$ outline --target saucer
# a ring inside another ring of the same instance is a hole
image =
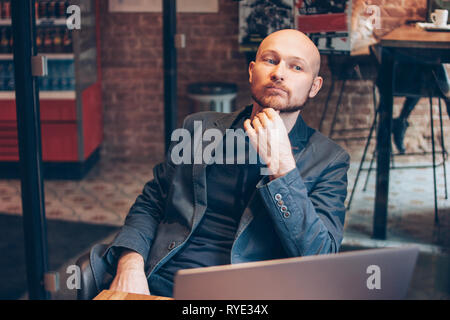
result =
[[[431,23],[418,22],[417,25],[418,26],[428,31],[450,31],[450,25],[448,24],[445,26],[436,26],[435,24]]]

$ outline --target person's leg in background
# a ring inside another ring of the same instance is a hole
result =
[[[392,130],[394,139],[394,143],[397,149],[401,154],[405,153],[404,141],[404,137],[409,124],[407,120],[410,114],[418,102],[420,98],[418,97],[408,97],[405,101],[399,117],[393,120],[393,128]],[[443,64],[438,64],[431,68],[435,76],[434,78],[439,89],[443,96],[444,101],[446,105],[448,115],[450,118],[450,98],[449,79],[447,73]],[[426,69],[421,72],[430,73],[430,69]]]
[[[407,120],[410,114],[418,102],[420,98],[418,97],[408,97],[405,101],[402,108],[401,112],[398,118],[393,119],[393,129],[392,129],[394,140],[395,145],[397,149],[401,154],[405,153],[404,141],[404,137],[409,124]]]
[[[449,80],[448,75],[445,68],[443,64],[441,64],[436,66],[433,70],[437,84],[443,96],[444,101],[446,105],[447,111],[448,116],[450,117],[450,95]]]

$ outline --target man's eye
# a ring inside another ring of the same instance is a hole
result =
[[[276,62],[274,60],[270,58],[266,58],[265,61],[271,64],[274,64]]]
[[[301,71],[302,69],[300,66],[296,65],[295,64],[294,69],[297,71]]]

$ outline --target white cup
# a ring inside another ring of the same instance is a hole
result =
[[[434,24],[436,26],[440,27],[447,26],[448,16],[448,10],[440,9],[436,9],[431,15],[431,20]]]

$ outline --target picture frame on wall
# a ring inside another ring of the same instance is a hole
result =
[[[294,28],[294,6],[295,0],[243,0],[239,2],[239,42],[241,51],[254,52],[256,51],[260,43],[266,36],[275,31],[288,28]]]
[[[109,0],[108,6],[109,12],[162,12],[162,0]],[[176,4],[177,8],[177,12],[192,13],[217,13],[219,10],[219,5],[218,0],[177,0]]]
[[[311,0],[296,0],[295,20],[296,28],[308,35],[318,48],[322,54],[348,54],[352,51],[351,38],[352,0],[337,0],[333,1]]]

